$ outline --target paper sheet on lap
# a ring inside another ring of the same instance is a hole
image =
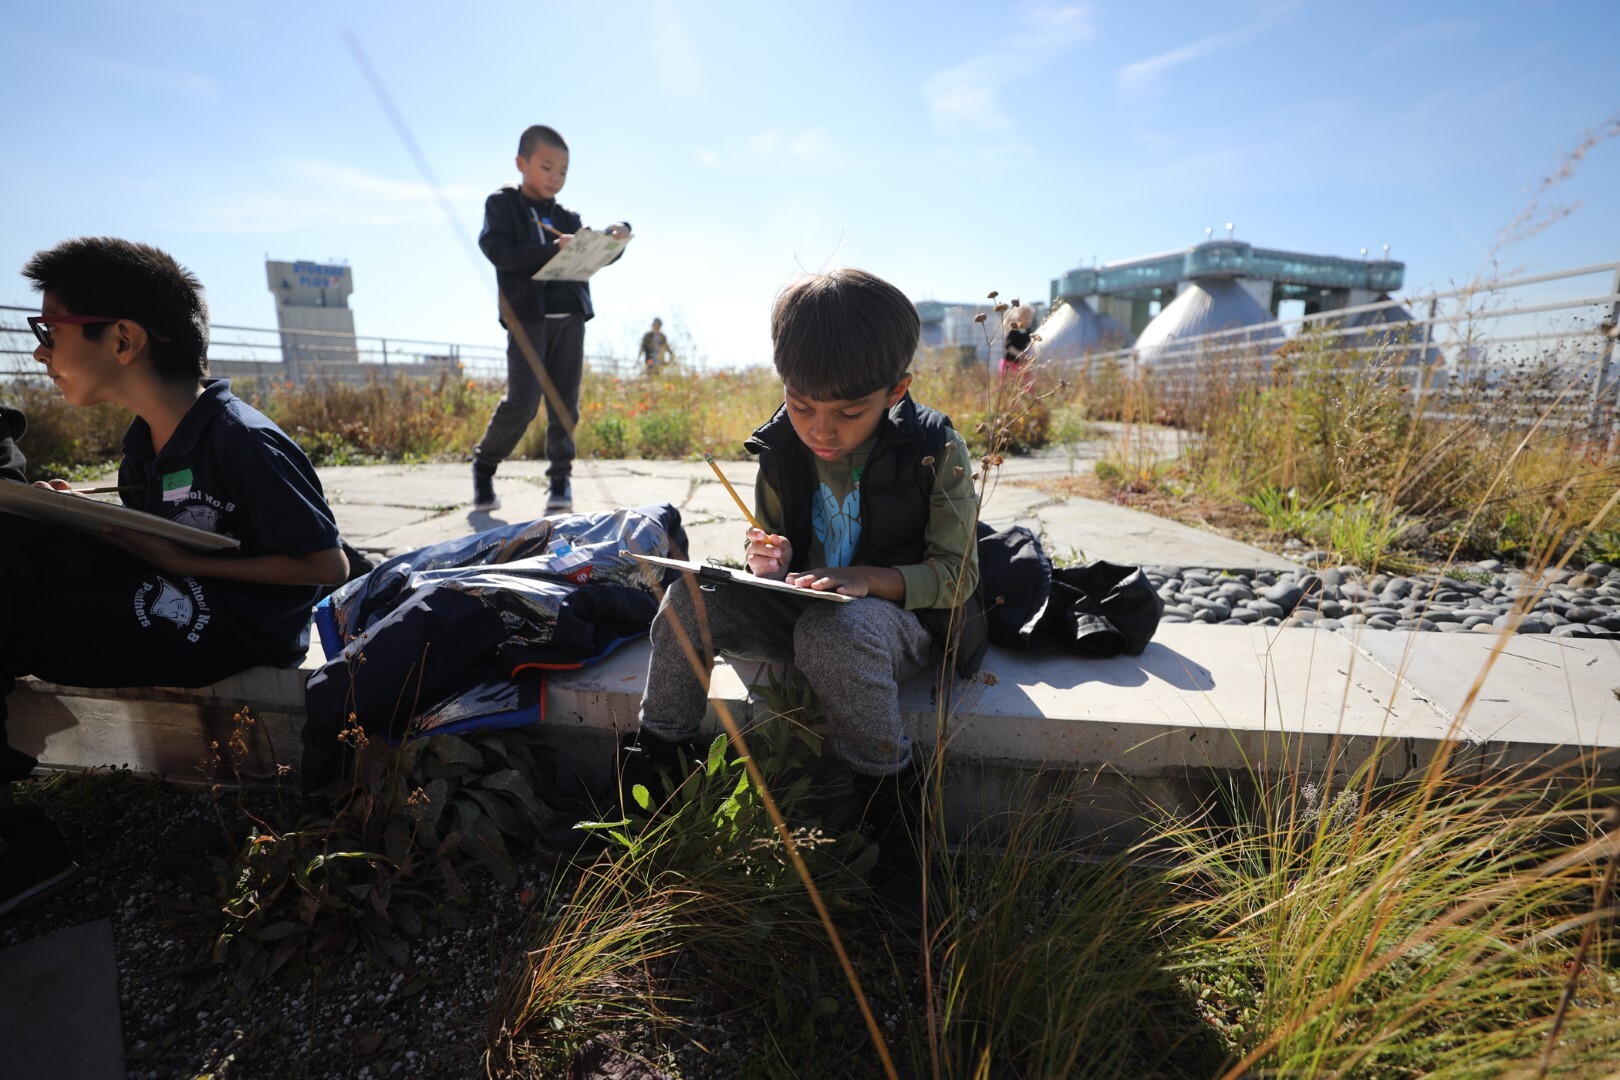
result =
[[[744,571],[721,566],[653,556],[645,556],[626,551],[621,553],[646,564],[652,564],[688,571],[707,581],[723,582],[769,589],[790,594],[800,598],[847,602],[855,598],[830,591],[821,591],[795,586],[782,581],[754,576]]]

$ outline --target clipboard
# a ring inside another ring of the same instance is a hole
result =
[[[7,513],[95,534],[101,525],[108,524],[161,537],[193,550],[214,551],[239,548],[241,543],[237,539],[179,523],[116,503],[104,502],[74,493],[57,491],[9,481],[0,481],[0,513]]]
[[[723,582],[784,592],[798,598],[827,600],[840,603],[852,601],[854,597],[831,591],[820,591],[791,585],[783,581],[759,577],[727,567],[689,561],[637,554],[622,549],[620,554],[634,559],[644,564],[651,564],[693,573],[702,581]]]

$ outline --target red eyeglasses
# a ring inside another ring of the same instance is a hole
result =
[[[30,316],[25,319],[39,343],[48,348],[54,348],[53,336],[50,328],[53,324],[60,325],[76,325],[80,326],[108,324],[124,321],[136,322],[123,317],[109,317],[86,315],[60,314]],[[166,343],[170,341],[169,337],[158,333],[137,322],[145,328],[148,335],[158,341]]]

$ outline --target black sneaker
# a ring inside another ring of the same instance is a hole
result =
[[[5,915],[30,903],[44,899],[65,887],[80,875],[82,869],[73,860],[55,825],[36,807],[20,807],[8,811],[0,819],[0,915]]]
[[[624,737],[620,746],[617,766],[621,809],[627,815],[632,814],[652,816],[668,796],[668,788],[678,786],[693,771],[702,767],[706,759],[704,749],[697,739],[671,742],[643,729]],[[649,806],[643,809],[634,797],[634,789],[637,785],[647,788]]]
[[[484,472],[475,464],[473,470],[473,479],[474,495],[472,509],[476,512],[492,511],[500,507],[500,501],[494,490],[493,483],[493,472]]]
[[[570,480],[568,476],[560,476],[551,478],[549,493],[545,509],[547,514],[572,512],[573,504]]]

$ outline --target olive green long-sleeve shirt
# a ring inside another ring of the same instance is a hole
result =
[[[979,571],[975,530],[977,509],[970,454],[960,434],[952,430],[935,466],[936,482],[931,494],[923,562],[895,567],[905,581],[905,610],[956,607],[977,589]],[[812,516],[814,538],[804,564],[810,569],[849,565],[859,547],[861,518],[859,478],[875,444],[875,437],[836,461],[825,461],[799,449],[813,459],[818,484]],[[779,534],[785,522],[778,494],[761,478],[755,482],[756,515],[765,530]]]

